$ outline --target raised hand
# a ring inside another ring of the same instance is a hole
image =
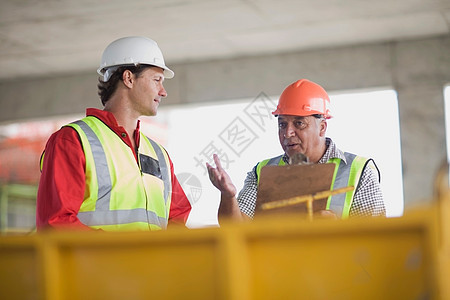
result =
[[[213,154],[213,159],[215,163],[216,167],[215,168],[208,163],[205,164],[208,170],[209,178],[212,183],[215,187],[221,191],[223,197],[227,197],[231,198],[235,196],[237,191],[231,179],[227,173],[223,168],[221,164],[220,160],[217,154]]]

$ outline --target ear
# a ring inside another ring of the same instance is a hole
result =
[[[133,73],[129,70],[125,70],[122,75],[122,80],[125,86],[129,88],[132,88],[133,84],[134,84],[134,80],[135,78]]]
[[[326,120],[322,120],[320,123],[320,135],[321,137],[325,137],[326,132],[327,128],[327,122]]]

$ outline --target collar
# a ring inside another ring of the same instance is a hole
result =
[[[332,141],[332,139],[327,137],[326,140],[327,149],[322,157],[319,161],[318,163],[326,163],[332,158],[338,158],[344,161],[345,164],[347,164],[343,151],[337,148],[336,144]]]
[[[113,113],[95,108],[87,108],[86,111],[86,116],[93,116],[97,118],[107,125],[110,128],[128,144],[129,142],[131,146],[131,143],[122,137],[122,133],[126,133],[125,129],[117,123],[117,121]],[[135,131],[134,136],[129,138],[134,138],[137,146],[139,145],[140,139],[140,120],[138,120]]]

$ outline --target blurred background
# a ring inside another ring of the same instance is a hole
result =
[[[321,84],[330,94],[334,119],[329,120],[328,134],[342,150],[374,158],[382,173],[382,186],[389,217],[401,216],[405,210],[428,205],[433,193],[433,179],[442,162],[447,161],[448,122],[450,102],[450,0],[425,0],[367,1],[359,0],[275,1],[256,0],[208,1],[195,0],[131,1],[6,0],[0,2],[0,232],[31,232],[34,228],[36,191],[39,180],[39,158],[49,136],[63,125],[84,116],[86,107],[101,107],[96,86],[98,77],[96,73],[103,50],[112,41],[123,36],[142,35],[156,40],[163,52],[166,63],[175,73],[175,78],[164,81],[168,97],[162,101],[157,117],[142,118],[143,132],[166,146],[175,166],[175,171],[193,206],[188,223],[190,227],[216,226],[219,195],[206,177],[205,162],[211,162],[213,153],[218,153],[239,190],[246,174],[260,160],[281,154],[277,136],[276,119],[271,115],[280,94],[287,85],[301,78],[307,78]]]

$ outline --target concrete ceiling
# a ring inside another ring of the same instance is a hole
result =
[[[411,39],[450,33],[450,0],[328,0],[298,1],[238,0],[222,1],[214,0],[15,0],[0,0],[0,80],[88,71],[95,72],[102,52],[108,43],[117,38],[129,35],[143,35],[155,39],[163,51],[166,62],[170,67],[175,63],[295,51],[314,48],[332,47],[353,44]]]

